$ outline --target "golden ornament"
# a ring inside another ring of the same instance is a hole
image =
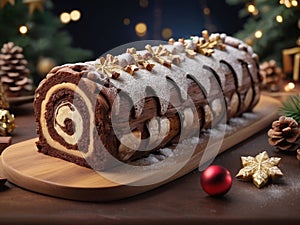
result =
[[[10,111],[4,109],[0,109],[0,135],[2,136],[6,136],[11,134],[15,128],[14,117],[14,115],[9,112]]]
[[[11,3],[9,4],[13,5],[15,4],[15,0],[0,0],[0,8],[4,8],[4,7],[7,3]]]
[[[34,11],[36,10],[43,11],[43,6],[44,0],[23,0],[23,3],[28,5],[29,9],[29,13],[30,15],[33,14]]]
[[[54,67],[56,66],[56,62],[52,58],[46,57],[42,57],[38,60],[37,67],[37,73],[38,71],[39,75],[44,76]]]
[[[261,153],[260,153],[254,157],[250,156],[246,157],[241,157],[241,159],[243,167],[238,173],[236,176],[238,179],[247,181],[252,180],[254,184],[257,188],[261,188],[262,187],[268,182],[269,178],[273,179],[278,177],[282,177],[284,175],[281,171],[277,166],[282,158],[276,157],[271,157],[270,159],[266,151],[265,151]]]

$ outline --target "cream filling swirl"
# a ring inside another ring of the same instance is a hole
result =
[[[94,115],[93,106],[91,102],[84,92],[75,84],[71,83],[64,82],[64,83],[54,85],[48,90],[44,100],[42,101],[41,108],[40,122],[42,131],[47,142],[50,146],[61,151],[80,157],[83,157],[83,152],[67,148],[57,141],[51,138],[47,126],[47,122],[45,116],[46,110],[47,112],[46,106],[50,99],[53,94],[61,89],[68,89],[73,91],[83,98],[87,107],[86,108],[88,111],[90,116],[89,131],[90,138],[90,142],[88,148],[88,153],[85,154],[91,154],[93,150],[93,144],[94,140],[93,135],[93,127],[95,127]],[[79,132],[79,134],[74,134],[74,139],[68,138],[68,142],[73,143],[77,142],[81,132],[76,127],[76,132]],[[58,114],[61,115],[66,111],[70,111],[64,107],[57,110]],[[56,118],[61,122],[66,116],[60,116],[60,119]],[[82,124],[81,120],[77,118],[77,125]],[[57,133],[61,136],[61,131]],[[75,116],[70,117],[73,119]]]
[[[78,141],[82,135],[83,131],[83,121],[81,116],[78,110],[72,103],[68,102],[64,102],[62,103],[56,107],[54,115],[55,115],[54,126],[54,128],[59,135],[69,144],[73,145],[77,144]],[[73,130],[75,127],[75,131],[73,134],[69,134],[63,129],[61,129],[65,127],[65,121],[68,119],[72,120],[73,126]]]

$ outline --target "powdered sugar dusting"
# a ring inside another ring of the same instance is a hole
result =
[[[173,155],[173,150],[169,148],[163,148],[159,150],[160,154],[161,154],[168,157]]]
[[[202,62],[196,59],[192,59],[186,58],[186,60],[182,62],[179,66],[188,73],[185,74],[188,74],[192,76],[197,83],[201,85],[201,86],[207,94],[211,92],[211,85],[209,77],[213,75],[208,71],[202,69],[204,65]]]
[[[247,126],[251,124],[259,119],[259,115],[251,112],[248,112],[241,115],[241,117],[231,118],[227,124],[218,124],[215,128],[202,130],[199,137],[193,137],[184,139],[179,143],[175,146],[171,146],[162,148],[146,157],[137,160],[133,162],[134,165],[147,166],[152,165],[151,169],[160,169],[166,166],[165,161],[167,158],[169,163],[176,163],[176,159],[177,160],[181,159],[181,157],[185,157],[185,149],[189,146],[194,147],[198,149],[202,149],[204,151],[207,146],[209,138],[213,137],[214,140],[219,140],[220,138],[224,138],[224,129],[225,131],[225,138],[237,132]]]

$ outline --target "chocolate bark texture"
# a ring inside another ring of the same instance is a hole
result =
[[[222,123],[226,123],[230,118],[240,116],[245,112],[251,111],[259,101],[260,94],[259,89],[260,81],[257,67],[258,61],[251,48],[239,40],[222,34],[215,34],[204,38],[193,37],[189,40],[172,41],[165,45],[153,46],[146,45],[144,50],[128,49],[126,53],[117,56],[107,55],[94,61],[88,62],[62,65],[52,69],[36,90],[34,104],[38,136],[37,147],[39,152],[63,159],[87,167],[91,167],[101,170],[108,168],[113,165],[114,160],[130,164],[159,150],[166,147],[173,149],[182,139],[197,137],[206,130],[214,128]],[[203,47],[212,46],[208,50]]]

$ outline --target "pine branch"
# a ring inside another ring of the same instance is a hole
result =
[[[300,123],[300,94],[296,94],[298,95],[292,96],[291,95],[287,101],[282,104],[284,105],[280,108],[279,112],[283,115],[287,117],[291,117],[299,123]]]
[[[239,11],[239,16],[247,19],[242,30],[234,34],[237,38],[250,42],[254,51],[258,54],[261,61],[265,61],[271,59],[275,59],[277,63],[281,66],[282,60],[282,50],[289,48],[294,47],[299,36],[299,31],[297,24],[299,19],[300,7],[296,7],[288,8],[278,2],[280,1],[260,0],[250,1],[244,0],[240,1],[236,0],[226,0],[227,3],[231,5],[244,4],[245,7]],[[247,6],[249,2],[253,2],[258,10],[258,15],[251,15],[247,10]],[[263,35],[260,39],[254,38],[254,34],[258,30],[263,31]],[[283,18],[283,23],[278,23],[275,19],[277,15],[281,15]]]
[[[79,48],[72,47],[72,36],[67,32],[63,30],[63,25],[57,16],[51,11],[53,4],[51,0],[44,1],[43,7],[43,11],[36,10],[32,15],[29,15],[28,10],[28,6],[21,0],[15,0],[15,4],[11,5],[9,4],[3,8],[0,8],[0,45],[10,41],[23,48],[25,57],[28,61],[28,66],[34,79],[38,82],[41,78],[37,71],[37,63],[41,56],[54,59],[57,65],[79,61],[85,61],[91,59],[92,55],[92,51]],[[28,25],[29,30],[26,35],[21,35],[18,31],[18,27],[22,24]]]

